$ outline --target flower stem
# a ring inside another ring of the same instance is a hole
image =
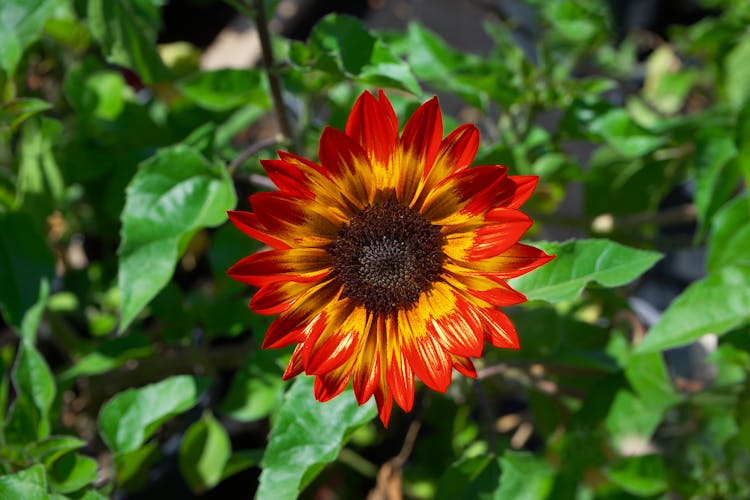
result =
[[[281,83],[276,70],[264,2],[264,0],[253,0],[254,5],[256,25],[258,30],[262,52],[264,66],[267,76],[276,115],[281,133],[288,140],[292,140],[293,137],[282,96]]]

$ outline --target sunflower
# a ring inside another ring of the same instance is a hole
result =
[[[253,194],[250,199],[253,212],[231,211],[228,216],[241,231],[273,248],[241,259],[227,273],[236,280],[260,288],[249,303],[256,313],[279,316],[268,328],[262,347],[277,348],[297,344],[283,378],[289,379],[303,372],[315,376],[314,393],[319,402],[338,396],[351,380],[356,401],[362,405],[374,395],[383,424],[387,427],[394,400],[407,413],[413,407],[415,376],[435,391],[445,392],[451,381],[452,369],[471,378],[477,376],[471,358],[481,356],[485,341],[499,348],[519,349],[517,333],[509,318],[496,307],[521,303],[527,299],[509,286],[506,280],[526,273],[553,258],[536,248],[517,242],[533,221],[517,209],[530,196],[538,179],[532,176],[508,176],[506,166],[470,166],[479,145],[479,129],[467,123],[443,139],[442,115],[436,97],[417,108],[399,136],[397,116],[382,90],[377,98],[367,91],[357,99],[343,132],[327,126],[320,139],[318,163],[279,150],[279,159],[261,161],[264,169],[280,191]]]

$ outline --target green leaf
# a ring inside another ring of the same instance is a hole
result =
[[[632,453],[633,449],[640,450],[650,439],[662,418],[665,409],[661,406],[650,406],[642,399],[629,390],[622,389],[617,392],[614,400],[605,419],[605,427],[611,436],[613,443],[621,453]]]
[[[46,490],[47,487],[44,467],[40,463],[29,468],[13,474],[0,476],[0,498],[7,499],[40,500],[48,500],[49,496]]]
[[[159,427],[165,421],[197,404],[199,398],[206,388],[206,384],[204,380],[189,376],[180,375],[171,377],[157,383],[119,393],[102,406],[98,419],[100,434],[109,448],[116,453],[124,453],[138,449]]]
[[[451,465],[439,479],[435,496],[435,500],[446,500],[462,498],[480,499],[493,498],[493,494],[497,488],[500,475],[500,462],[497,458],[490,455],[482,455],[468,458],[463,458]]]
[[[739,166],[734,160],[737,154],[737,149],[732,138],[726,135],[726,130],[720,129],[714,129],[707,131],[700,131],[696,140],[696,154],[695,158],[696,174],[696,183],[695,202],[698,219],[701,225],[697,238],[702,235],[714,214],[730,197],[735,188],[740,177]]]
[[[132,69],[147,83],[154,83],[170,79],[170,74],[157,52],[155,42],[158,23],[158,12],[154,7],[160,3],[152,0],[89,0],[87,18],[92,35],[101,46],[108,62]]]
[[[725,62],[726,71],[725,84],[726,95],[731,105],[736,109],[740,109],[750,98],[750,67],[747,63],[750,58],[750,37],[745,36],[740,39],[738,44],[726,55]]]
[[[179,87],[185,96],[200,106],[213,111],[225,111],[252,104],[268,108],[270,104],[265,74],[258,70],[222,69],[220,70],[199,73],[179,83]]]
[[[278,355],[273,351],[256,349],[251,354],[244,366],[238,371],[233,380],[226,396],[219,407],[222,413],[236,420],[243,421],[254,421],[265,417],[282,401],[284,383],[281,378],[283,371],[277,363]]]
[[[590,124],[590,131],[601,136],[605,141],[621,155],[632,158],[639,157],[647,154],[660,146],[664,143],[664,138],[658,135],[654,135],[634,122],[625,109],[616,108],[593,120]]]
[[[55,461],[49,471],[49,480],[52,487],[57,491],[64,493],[68,493],[76,491],[90,484],[96,480],[97,476],[97,461],[92,458],[74,453],[70,453]]]
[[[708,244],[708,250],[706,267],[709,273],[715,272],[724,267],[740,264],[750,267],[750,254],[747,250],[750,246],[750,206],[746,195],[735,199],[725,205],[714,217],[711,222],[712,229]]]
[[[149,484],[149,470],[163,459],[157,442],[149,442],[134,451],[128,452],[118,453],[114,455],[114,464],[117,485],[127,491],[135,491],[143,489]]]
[[[416,95],[422,94],[419,84],[406,63],[397,57],[383,41],[366,30],[359,19],[348,16],[332,14],[322,19],[314,28],[310,36],[310,52],[308,56],[313,58],[312,64],[315,68],[331,73],[339,72],[346,77],[357,79],[361,83],[377,86],[391,87],[408,91]],[[310,63],[306,62],[303,67]]]
[[[25,49],[40,37],[45,23],[52,14],[55,8],[60,4],[62,0],[3,0],[0,4],[0,23],[2,27],[0,34],[0,69],[4,70],[9,76],[13,76]]]
[[[13,382],[18,394],[28,397],[34,404],[42,419],[45,421],[53,402],[56,392],[55,382],[47,363],[31,342],[25,341],[20,346],[13,372]]]
[[[52,107],[48,102],[34,98],[18,98],[0,105],[0,131],[4,125],[9,127],[11,131],[15,131],[19,125],[31,117]]]
[[[25,313],[30,308],[38,301],[42,280],[51,281],[54,276],[54,258],[43,237],[38,231],[33,219],[24,213],[0,214],[0,284],[0,308],[7,323],[16,327],[20,326]]]
[[[51,212],[55,206],[55,202],[62,199],[64,191],[64,184],[60,170],[52,149],[61,136],[62,130],[62,124],[56,120],[43,117],[38,117],[26,122],[21,129],[20,148],[16,203],[24,211],[34,215],[37,220],[44,220]]]
[[[643,455],[641,456],[627,457],[608,466],[605,470],[606,475],[626,492],[640,496],[651,496],[665,492],[668,486],[666,466],[662,457],[658,455]]]
[[[661,257],[660,253],[632,248],[604,239],[591,239],[587,240],[573,240],[561,243],[551,242],[534,242],[534,245],[557,257],[554,260],[527,274],[511,281],[512,285],[527,296],[528,300],[544,300],[552,302],[575,299],[589,282],[596,282],[607,287],[614,287],[624,285],[634,280],[654,265]]]
[[[119,267],[118,280],[122,295],[122,311],[120,331],[124,331],[142,309],[169,281],[173,273],[177,260],[192,236],[199,228],[217,226],[226,220],[226,211],[234,207],[236,199],[232,183],[225,170],[212,166],[194,149],[179,145],[161,151],[143,163],[127,188],[126,204],[122,213],[122,241],[119,250]]]
[[[372,400],[359,408],[351,390],[346,391],[329,402],[321,403],[315,400],[313,393],[313,377],[304,377],[297,379],[288,392],[283,404],[275,415],[262,465],[263,469],[256,498],[260,500],[272,499],[276,500],[297,498],[300,492],[323,468],[325,464],[334,460],[345,441],[352,431],[372,419],[376,413]]]
[[[495,494],[495,498],[522,500],[534,500],[547,498],[551,491],[554,483],[554,469],[544,460],[526,452],[506,452],[500,460],[502,470],[499,487]]]
[[[226,464],[223,471],[221,481],[235,474],[254,466],[258,465],[261,462],[265,449],[252,449],[250,450],[242,450],[232,454]]]
[[[24,340],[33,344],[36,340],[37,331],[41,321],[43,313],[46,307],[49,294],[49,284],[46,278],[43,278],[40,285],[39,298],[37,302],[26,311],[21,322],[20,332],[21,336]]]
[[[43,440],[32,443],[26,449],[26,454],[35,461],[43,462],[48,468],[56,460],[67,453],[78,449],[86,445],[86,442],[78,438],[71,436],[51,436]]]
[[[750,267],[737,265],[723,268],[692,284],[672,302],[657,324],[652,327],[641,344],[636,348],[639,353],[654,352],[689,344],[708,332],[719,335],[750,321]]]
[[[231,454],[231,441],[226,431],[222,426],[208,411],[201,419],[190,426],[185,434],[179,450],[179,463],[182,474],[192,491],[199,494],[212,488],[219,483],[223,476],[223,472]]]
[[[626,361],[625,375],[634,391],[647,406],[654,408],[666,409],[683,399],[675,390],[672,384],[661,353],[634,354]]]

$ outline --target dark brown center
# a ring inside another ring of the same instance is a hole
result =
[[[381,314],[409,308],[418,301],[420,294],[430,288],[433,282],[439,279],[445,257],[442,250],[443,240],[439,227],[431,224],[423,216],[393,198],[389,198],[384,201],[370,206],[352,218],[340,231],[336,240],[331,243],[327,249],[332,258],[335,273],[343,285],[343,294],[366,308],[368,312]]]

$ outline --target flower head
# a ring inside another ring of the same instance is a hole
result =
[[[553,258],[536,248],[517,242],[533,222],[518,209],[531,194],[538,180],[532,176],[508,176],[505,166],[469,166],[478,151],[479,133],[475,125],[463,125],[443,139],[442,117],[436,97],[418,107],[399,137],[397,117],[382,90],[377,98],[365,91],[356,102],[343,132],[329,127],[321,135],[318,164],[281,150],[278,159],[262,161],[263,167],[280,191],[254,194],[249,198],[254,212],[230,211],[231,222],[248,235],[273,248],[241,259],[227,273],[235,279],[259,288],[249,306],[260,314],[279,314],[266,333],[263,348],[274,348],[297,344],[283,379],[303,373],[315,376],[315,398],[324,402],[338,395],[351,382],[359,405],[375,396],[381,420],[387,426],[394,400],[405,412],[413,408],[415,376],[432,389],[445,392],[451,380],[452,368],[469,377],[477,376],[471,358],[481,356],[485,340],[499,348],[519,348],[517,333],[508,317],[496,307],[525,302],[525,297],[507,284],[506,280],[526,273]]]

